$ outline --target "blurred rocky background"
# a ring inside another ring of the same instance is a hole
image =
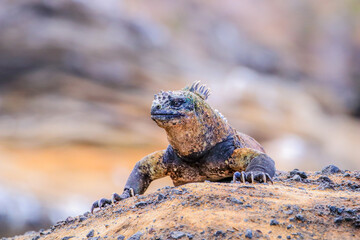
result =
[[[77,215],[89,210],[92,201],[104,196],[109,197],[112,192],[121,192],[128,175],[135,163],[144,156],[167,145],[165,133],[150,120],[149,111],[154,94],[161,90],[179,89],[197,80],[207,84],[213,90],[209,102],[226,116],[231,124],[239,130],[256,138],[276,161],[278,169],[318,170],[330,162],[344,169],[360,170],[360,3],[355,0],[331,1],[320,0],[262,1],[174,1],[156,0],[152,1],[128,0],[1,0],[0,6],[0,236],[9,236],[31,230],[39,230],[71,215]],[[150,190],[172,182],[168,179],[154,182]]]

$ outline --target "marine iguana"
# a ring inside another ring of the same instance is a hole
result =
[[[162,91],[154,96],[154,100],[151,107],[151,117],[158,125],[166,131],[169,144],[166,150],[161,150],[148,155],[141,160],[137,162],[128,179],[121,195],[114,193],[111,200],[103,198],[93,203],[91,213],[96,208],[100,208],[135,195],[144,193],[152,181],[166,176],[170,176],[175,186],[193,182],[214,181],[222,181],[231,179],[235,182],[271,182],[275,172],[275,163],[265,152],[262,146],[251,137],[237,131],[229,125],[227,121],[220,112],[210,107],[206,101],[211,91],[205,86],[197,82],[179,91]]]

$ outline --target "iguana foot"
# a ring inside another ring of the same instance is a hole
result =
[[[120,195],[116,193],[113,193],[112,196],[112,203],[116,203],[117,202],[125,199],[131,197],[129,196],[134,196],[132,189],[128,190],[131,192],[125,191],[124,192],[124,193]]]
[[[268,173],[266,173],[259,171],[254,171],[246,172],[242,171],[241,173],[239,172],[235,172],[233,176],[233,181],[234,183],[239,182],[246,183],[244,182],[255,183],[255,182],[264,183],[271,182],[273,185],[272,179]]]
[[[109,199],[103,198],[93,203],[91,209],[91,214],[97,208],[101,208],[112,204],[130,197],[133,196],[134,196],[134,192],[132,188],[128,189],[125,189],[123,193],[120,195],[116,193],[113,193],[112,196],[111,200]]]
[[[94,209],[98,208],[102,209],[101,208],[106,206],[107,205],[111,205],[112,203],[112,201],[108,199],[104,198],[99,199],[101,200],[96,201],[92,204],[91,211],[92,214],[94,210]]]

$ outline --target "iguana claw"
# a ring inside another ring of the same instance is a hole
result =
[[[134,196],[134,192],[132,188],[128,189],[125,189],[123,193],[120,195],[116,193],[113,193],[112,196],[111,200],[109,199],[103,198],[93,203],[91,209],[91,214],[97,208],[101,208],[115,203],[119,201],[123,200],[132,196]]]
[[[239,182],[245,183],[246,182],[253,183],[257,182],[261,183],[265,183],[270,182],[272,185],[273,183],[273,182],[269,174],[260,171],[256,171],[246,172],[242,171],[241,173],[239,172],[235,172],[233,176],[233,181],[234,183]]]
[[[241,179],[244,184],[246,180],[245,181],[246,177],[246,176],[245,172],[242,171],[241,175]]]

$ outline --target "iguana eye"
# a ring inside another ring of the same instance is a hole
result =
[[[172,101],[171,99],[170,105],[174,107],[180,107],[185,101],[182,99],[173,99]]]

